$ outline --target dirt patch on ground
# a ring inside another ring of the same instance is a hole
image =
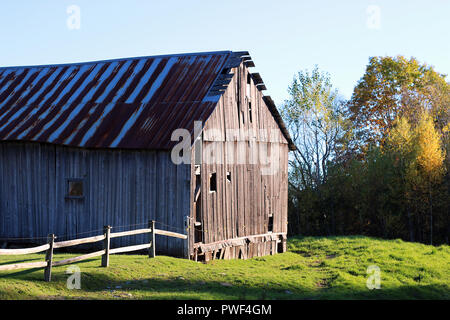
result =
[[[298,251],[290,251],[296,254],[298,254],[304,257],[311,257],[311,254],[309,252],[301,250],[296,250]]]
[[[323,288],[328,288],[330,287],[329,282],[329,280],[327,279],[320,279],[316,284],[317,287],[320,288],[325,289]]]

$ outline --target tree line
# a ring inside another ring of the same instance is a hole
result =
[[[297,147],[297,151],[291,152],[289,162],[289,233],[304,235],[340,235],[359,234],[387,238],[398,238],[432,244],[449,243],[450,227],[449,209],[450,181],[449,139],[450,123],[450,85],[446,80],[446,76],[437,72],[431,65],[419,63],[416,58],[394,57],[371,57],[364,74],[355,87],[350,99],[346,101],[332,85],[329,75],[316,67],[310,72],[306,70],[298,73],[289,88],[289,99],[282,106],[281,113]]]

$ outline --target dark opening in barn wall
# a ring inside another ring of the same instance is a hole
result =
[[[268,232],[273,232],[273,214],[271,214],[269,215],[268,224]]]
[[[210,192],[216,192],[217,190],[217,175],[215,172],[210,174],[210,184],[209,182],[210,188]]]

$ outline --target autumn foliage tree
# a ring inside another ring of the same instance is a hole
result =
[[[403,115],[413,122],[417,122],[422,110],[428,110],[442,129],[448,123],[450,106],[450,85],[445,81],[445,76],[435,71],[433,67],[425,64],[421,64],[414,58],[407,59],[401,55],[396,57],[374,57],[370,58],[366,71],[354,89],[353,95],[348,103],[349,109],[349,117],[353,123],[355,131],[355,147],[359,152],[364,153],[370,144],[382,144],[397,117]]]
[[[433,120],[427,112],[423,112],[415,129],[415,139],[414,143],[415,151],[415,156],[409,169],[410,180],[412,180],[417,191],[427,195],[427,199],[429,211],[430,243],[433,244],[433,195],[435,187],[440,184],[444,171],[444,155],[441,143],[441,137],[439,133],[435,128]]]
[[[327,75],[316,70],[311,74],[301,72],[290,88],[291,98],[283,107],[282,113],[299,150],[290,156],[289,232],[304,235],[335,235],[360,234],[388,238],[399,238],[433,244],[448,243],[450,232],[450,163],[449,159],[450,139],[450,86],[443,75],[435,71],[433,67],[420,63],[414,58],[398,57],[371,57],[365,73],[357,84],[350,100],[345,103],[339,103]]]
[[[444,164],[444,152],[441,140],[441,135],[435,127],[433,119],[428,112],[424,111],[420,116],[417,125],[412,127],[405,116],[398,118],[389,133],[384,149],[384,153],[393,159],[393,165],[396,169],[396,174],[399,179],[398,184],[402,186],[402,190],[401,194],[404,198],[404,210],[406,211],[410,236],[410,240],[414,241],[414,231],[413,224],[419,224],[423,227],[425,224],[426,211],[428,211],[429,219],[428,227],[429,241],[433,243],[433,193],[439,191],[445,169]],[[424,210],[423,203],[427,204],[428,210]],[[412,211],[415,207],[415,220]]]

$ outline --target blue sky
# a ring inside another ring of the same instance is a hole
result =
[[[260,72],[268,89],[264,94],[272,96],[278,105],[287,97],[287,88],[298,70],[312,69],[316,63],[320,69],[329,72],[334,85],[344,97],[349,98],[356,83],[362,76],[370,56],[401,54],[435,66],[436,70],[446,74],[450,74],[450,0],[419,1],[407,0],[385,1],[378,0],[306,1],[278,1],[252,0],[202,1],[198,0],[182,1],[155,1],[133,0],[122,1],[42,0],[38,1],[17,0],[0,2],[0,66],[47,64],[75,62],[172,53],[225,50],[249,50],[256,64],[255,72]],[[81,9],[80,29],[70,30],[66,23],[69,16],[66,9],[71,5],[76,5]],[[378,8],[375,14],[371,6]]]

